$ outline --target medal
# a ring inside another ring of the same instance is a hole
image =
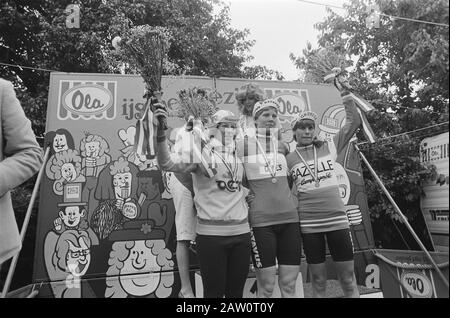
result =
[[[311,169],[304,158],[302,156],[298,150],[299,149],[295,149],[296,152],[302,162],[305,166],[309,172],[311,176],[315,182],[315,187],[319,187],[320,186],[320,182],[317,169],[318,165],[317,151],[315,146],[313,144],[314,160],[314,173]]]
[[[274,164],[275,165],[271,166],[265,151],[257,138],[256,136],[256,142],[258,146],[258,147],[262,153],[264,159],[267,165],[267,167],[272,178],[271,182],[274,184],[277,183],[276,174],[277,164],[278,151],[276,141],[274,143],[274,149],[275,153],[274,158]],[[273,142],[273,137],[272,140]]]
[[[238,170],[238,160],[237,160],[235,152],[233,152],[234,165],[232,167],[232,164],[227,162],[227,160],[218,152],[214,149],[210,150],[213,154],[213,158],[215,153],[216,154],[224,164],[228,171],[228,173],[224,173],[223,175],[224,177],[228,177],[229,176],[232,181],[237,181],[237,178],[236,178]]]

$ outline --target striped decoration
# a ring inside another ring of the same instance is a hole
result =
[[[361,112],[360,108],[357,108],[358,112],[360,115],[362,122],[363,130],[364,134],[370,143],[374,143],[376,141],[376,137],[368,122],[367,117],[366,119],[365,113]]]
[[[146,155],[155,156],[154,143],[153,115],[153,113],[150,109],[150,106],[147,106],[142,117],[137,121],[136,126],[135,140],[134,149],[138,155]]]
[[[354,209],[348,210],[346,212],[348,219],[349,223],[352,225],[358,225],[362,223],[362,214],[359,208],[358,209]]]
[[[360,109],[365,112],[365,113],[375,109],[372,105],[363,98],[357,94],[353,93],[350,93],[350,95]]]
[[[363,98],[355,93],[351,93],[348,95],[355,103],[362,122],[363,131],[365,136],[370,143],[374,143],[376,141],[376,137],[365,115],[365,113],[366,113],[375,109],[372,105]]]

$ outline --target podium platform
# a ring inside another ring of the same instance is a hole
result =
[[[302,274],[300,271],[296,285],[296,292],[297,298],[312,298],[313,293],[311,283],[303,283]],[[256,293],[257,289],[256,284],[256,278],[254,272],[249,272],[249,274],[245,285],[243,298],[257,298]],[[338,280],[327,280],[326,298],[343,298],[343,294]],[[383,298],[383,294],[380,289],[368,288],[364,286],[358,285],[358,288],[361,298]],[[196,298],[203,298],[203,288],[202,279],[199,271],[195,271],[195,292]],[[275,284],[275,288],[271,298],[281,298],[280,290],[279,288],[277,279]]]
[[[326,294],[326,298],[343,298],[343,293],[338,280],[327,280]],[[368,288],[364,286],[357,285],[361,298],[383,298],[383,294],[380,289]],[[313,293],[311,283],[304,283],[303,286],[304,298],[312,298]]]
[[[257,294],[256,277],[254,272],[250,271],[245,284],[243,298],[257,298]],[[195,271],[195,292],[196,298],[203,298],[203,288],[202,279],[199,271]],[[297,298],[304,298],[303,287],[302,275],[300,272],[296,283],[296,292]],[[272,298],[281,298],[280,290],[278,284],[278,279],[277,277],[275,284],[274,292],[273,293]]]

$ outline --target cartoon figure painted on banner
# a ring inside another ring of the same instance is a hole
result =
[[[108,164],[99,175],[98,182],[95,192],[95,198],[100,201],[99,205],[94,211],[92,216],[91,225],[93,229],[98,235],[101,240],[107,238],[112,231],[122,228],[122,224],[127,221],[137,218],[140,213],[140,209],[137,198],[138,179],[137,175],[139,171],[136,165],[128,161],[123,157],[119,157],[119,159]]]
[[[63,189],[65,184],[72,183],[82,183],[86,181],[84,176],[81,173],[81,158],[76,150],[68,149],[56,153],[51,157],[47,163],[46,168],[46,175],[50,180],[54,180],[53,187],[53,192],[58,195],[63,195]]]
[[[172,253],[167,246],[174,223],[175,213],[173,205],[169,207],[170,201],[161,199],[161,193],[163,189],[163,184],[160,170],[151,170],[149,171],[139,171],[137,175],[139,180],[138,192],[140,197],[139,201],[142,206],[142,211],[137,218],[123,222],[122,228],[115,229],[108,235],[108,240],[114,242],[108,263],[110,266],[106,274],[113,277],[106,278],[107,287],[105,297],[168,297],[172,292],[172,286],[174,281]],[[129,275],[133,273],[137,275]]]
[[[171,251],[167,249],[164,239],[157,239],[154,240],[119,241],[114,243],[112,249],[108,263],[110,266],[107,272],[105,297],[110,298],[139,297],[151,297],[164,298],[169,296],[172,292],[172,286],[174,282],[173,268],[174,264]]]
[[[162,179],[164,187],[164,189],[162,193],[161,194],[161,198],[164,199],[169,200],[173,198],[171,191],[171,187],[175,177],[174,176],[173,172],[167,171],[162,171]],[[173,151],[173,147],[175,143],[176,138],[178,131],[184,127],[183,125],[182,127],[170,128],[169,127],[168,131],[171,131],[166,134],[169,136],[168,141],[168,145],[171,152]]]
[[[164,190],[161,194],[161,198],[164,199],[169,200],[173,198],[172,193],[171,187],[175,177],[172,171],[162,171],[162,177],[164,186]],[[178,128],[170,129],[169,127],[170,133],[168,133],[169,136],[168,143],[170,151],[173,151],[173,147],[175,143],[175,139],[177,134],[180,127],[176,127]]]
[[[70,149],[75,149],[75,145],[74,140],[70,132],[64,128],[60,128],[55,131],[50,131],[46,133],[45,138],[45,145],[51,145],[50,154],[51,156],[58,152]]]
[[[48,159],[45,165],[45,175],[42,179],[40,188],[45,190],[45,198],[43,201],[55,204],[50,208],[52,211],[56,209],[56,204],[63,201],[62,194],[62,189],[67,179],[72,179],[65,172],[66,180],[61,173],[55,172],[61,168],[54,165],[59,160],[55,159],[55,155],[64,151],[68,152],[70,149],[71,153],[75,148],[74,140],[70,132],[65,129],[61,128],[54,131],[50,131],[46,133],[44,143],[45,147],[49,147],[50,150]],[[45,227],[47,229],[51,229],[53,220],[52,218]],[[73,167],[76,169],[78,159],[75,159]],[[68,172],[74,169],[69,168]],[[71,156],[67,155],[67,159]],[[81,175],[80,171],[79,175]]]
[[[88,228],[88,224],[85,218],[86,212],[85,207],[86,203],[82,202],[78,204],[74,203],[66,203],[58,204],[59,209],[58,217],[54,221],[54,231],[60,234],[66,230],[70,229],[85,230]]]
[[[51,285],[55,298],[70,298],[91,297],[94,295],[92,290],[87,283],[82,279],[88,270],[91,260],[90,252],[91,242],[88,234],[86,231],[70,229],[65,231],[59,236],[52,231],[47,234],[44,247],[45,263],[49,278],[52,282]]]
[[[75,145],[74,140],[70,132],[65,129],[61,128],[54,131],[50,131],[46,133],[44,143],[46,147],[50,147],[50,154],[49,159],[46,164],[46,174],[47,178],[43,178],[41,188],[46,189],[50,189],[54,187],[56,178],[51,171],[52,163],[56,153],[69,150],[75,150]],[[56,194],[54,190],[52,191],[48,191],[48,198],[49,202],[61,202],[61,194]]]
[[[358,183],[360,179],[360,173],[354,169],[345,164],[345,170],[341,163],[344,162],[349,164],[348,156],[353,148],[350,143],[340,154],[336,154],[336,149],[333,138],[345,124],[345,107],[339,104],[328,107],[322,115],[321,123],[318,125],[320,130],[318,135],[320,139],[328,141],[332,155],[337,157],[334,169],[338,180],[340,195],[347,209],[347,215],[352,226],[362,224],[362,215],[358,205],[348,205],[351,192],[351,182]],[[357,173],[352,178],[349,178],[348,171]],[[357,140],[355,135],[350,141],[351,142]]]
[[[156,159],[149,159],[144,155],[139,155],[134,149],[134,142],[136,130],[136,126],[131,126],[126,129],[127,130],[123,129],[119,130],[118,134],[120,139],[121,139],[125,146],[125,148],[120,149],[120,150],[125,158],[139,167],[139,170],[150,170],[157,169],[156,164],[157,166]]]
[[[142,207],[140,219],[148,219],[155,223],[153,226],[163,226],[166,222],[174,221],[174,214],[172,219],[168,214],[169,212],[167,201],[161,198],[161,194],[164,190],[164,185],[161,172],[160,170],[153,170],[149,171],[141,171],[138,173],[139,183],[138,192],[140,196],[139,201]]]
[[[53,223],[55,232],[60,234],[67,230],[81,230],[86,231],[89,235],[92,245],[98,245],[99,243],[97,236],[89,226],[89,224],[86,218],[86,210],[87,202],[81,202],[81,183],[71,183],[64,186],[64,202],[58,204],[59,211],[58,216]]]
[[[88,202],[88,220],[90,221],[94,210],[98,204],[94,194],[97,184],[97,180],[100,173],[107,164],[111,162],[111,157],[109,154],[110,150],[108,142],[102,136],[86,133],[80,144],[80,151],[82,158],[82,170],[86,178],[86,183],[83,191],[82,198]]]
[[[174,178],[175,178],[173,172],[163,171],[162,170],[162,175],[164,187],[164,190],[162,194],[161,193],[161,198],[164,199],[169,200],[173,198],[172,193],[172,184],[174,181],[173,177]]]

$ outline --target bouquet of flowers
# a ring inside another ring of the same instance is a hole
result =
[[[204,150],[208,142],[208,137],[205,133],[205,127],[210,126],[212,122],[212,117],[219,109],[209,93],[206,89],[195,87],[179,90],[178,93],[178,103],[173,108],[173,115],[182,118],[187,121],[185,131],[178,135],[178,139],[176,142],[176,148],[180,156],[186,160],[192,159],[202,164],[209,177],[212,177],[215,173],[214,168],[210,165],[211,161],[207,156]]]
[[[112,43],[115,48],[115,51],[110,52],[111,57],[118,59],[127,64],[131,68],[135,69],[143,78],[146,86],[146,91],[143,97],[150,101],[150,106],[160,101],[162,95],[161,84],[162,72],[170,66],[167,60],[167,54],[170,47],[170,42],[172,37],[170,33],[166,28],[157,26],[142,25],[130,28],[126,28],[122,36],[118,36],[113,39]],[[167,125],[164,121],[162,128],[167,130]]]
[[[311,51],[306,54],[308,59],[307,76],[311,81],[320,82],[333,83],[336,88],[340,91],[352,91],[353,88],[349,81],[348,74],[346,68],[352,65],[351,61],[346,59],[344,54],[334,47],[328,46],[315,52]],[[375,142],[375,136],[369,124],[365,114],[370,111],[374,110],[374,107],[362,97],[355,93],[350,93],[349,95],[355,103],[362,122],[363,131],[367,139],[371,142]]]
[[[328,82],[332,82],[337,75],[344,73],[346,68],[352,65],[352,61],[348,59],[336,49],[330,46],[326,46],[326,47],[319,50],[315,51],[310,50],[305,53],[307,59],[306,76],[306,80],[318,83]]]
[[[210,97],[207,90],[201,88],[193,87],[194,88],[183,89],[178,92],[179,101],[178,105],[174,109],[175,116],[183,118],[188,121],[188,128],[192,128],[193,122],[194,120],[198,120],[204,123],[209,123],[212,116],[218,109],[214,101]]]
[[[145,92],[144,96],[147,100],[147,105],[142,116],[137,122],[134,148],[139,155],[146,155],[151,157],[155,155],[153,140],[154,135],[152,123],[153,119],[153,112],[157,106],[155,104],[160,103],[162,94],[161,83],[163,71],[171,64],[167,62],[167,55],[170,45],[171,35],[167,29],[162,27],[145,25],[130,27],[126,20],[122,25],[122,35],[114,38],[112,42],[115,50],[108,52],[107,60],[114,61],[119,61],[126,64],[129,68],[136,70],[143,78],[145,83]],[[166,130],[168,128],[166,119],[162,117],[158,118],[161,129]]]

